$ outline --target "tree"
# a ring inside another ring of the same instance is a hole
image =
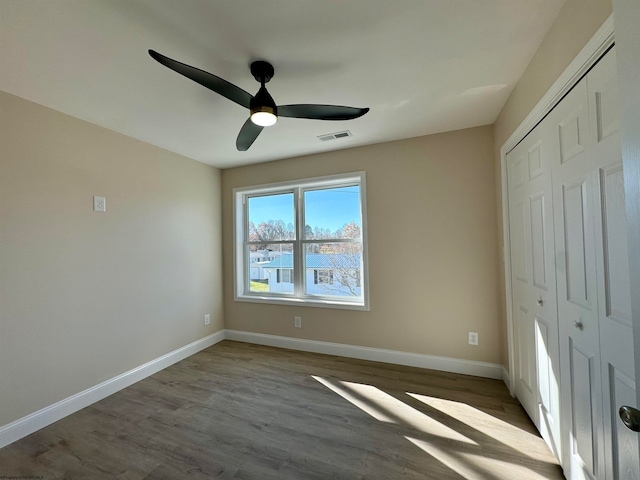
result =
[[[267,222],[262,222],[256,226],[253,222],[249,222],[249,242],[261,242],[256,244],[251,245],[251,250],[254,251],[268,249],[272,241],[293,240],[295,236],[293,224],[286,224],[281,220],[270,220]]]

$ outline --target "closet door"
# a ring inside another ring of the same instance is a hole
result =
[[[558,312],[561,358],[563,443],[565,452],[563,466],[568,479],[639,479],[637,436],[622,425],[618,415],[618,408],[625,403],[635,405],[635,392],[627,236],[619,129],[619,107],[614,50],[611,50],[556,108],[548,117],[556,133],[557,153],[552,163],[555,231],[557,256]]]
[[[620,109],[616,76],[615,53],[613,48],[567,95],[543,121],[507,156],[514,332],[516,343],[516,395],[562,463],[566,475],[570,480],[597,479],[640,479],[637,435],[623,426],[617,411],[623,405],[635,405],[636,394],[626,221],[619,127]]]
[[[559,408],[559,363],[553,235],[550,167],[549,162],[549,130],[542,124],[535,129],[507,156],[512,270],[514,332],[517,344],[516,375],[516,395],[552,450],[559,456],[560,437]]]
[[[583,79],[550,114],[546,121],[552,126],[554,144],[552,166],[555,238],[557,265],[558,319],[560,336],[561,388],[562,403],[563,467],[569,479],[604,479],[602,403],[597,287],[596,254],[594,235],[596,214],[593,201],[597,185],[590,153],[591,142],[589,132],[587,81]]]
[[[640,479],[637,434],[624,427],[618,415],[619,406],[636,404],[633,340],[625,204],[619,128],[619,101],[616,76],[615,51],[611,52],[596,65],[587,78],[589,100],[590,134],[593,143],[592,152],[597,185],[594,201],[596,220],[595,224],[596,260],[598,284],[598,310],[600,330],[600,344],[603,384],[604,456],[607,479]]]

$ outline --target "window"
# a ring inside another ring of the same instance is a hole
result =
[[[365,172],[259,186],[234,189],[235,225],[235,299],[241,301],[310,305],[343,308],[368,309],[365,184]],[[251,264],[258,257],[260,262]]]
[[[314,270],[314,284],[333,284],[333,271],[329,269],[325,269],[321,270]]]
[[[279,269],[277,270],[276,279],[277,283],[293,283],[293,270],[291,269]]]

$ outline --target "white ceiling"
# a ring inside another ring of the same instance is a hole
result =
[[[565,0],[80,0],[0,0],[0,89],[104,127],[221,168],[230,167],[489,124],[493,122]],[[247,152],[237,152],[234,141],[249,111],[155,62],[146,52],[150,48],[170,57],[218,75],[255,95],[259,86],[249,72],[249,63],[262,58],[275,66],[275,76],[267,86],[277,104],[313,103],[371,107],[370,113],[356,120],[338,122],[281,118],[275,126],[266,128]],[[349,129],[354,137],[321,143],[316,136]]]

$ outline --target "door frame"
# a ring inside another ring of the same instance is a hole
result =
[[[621,98],[625,99],[621,106],[621,129],[622,151],[628,236],[631,294],[632,302],[631,308],[634,337],[635,375],[637,402],[636,407],[640,407],[640,354],[640,185],[640,118],[640,102],[638,84],[640,80],[640,52],[637,47],[640,43],[640,33],[637,27],[640,16],[640,3],[636,0],[613,0],[613,13],[620,40],[617,50],[618,62],[618,75]],[[638,439],[640,449],[640,435]]]
[[[612,13],[540,100],[529,114],[516,129],[502,146],[500,150],[501,169],[503,241],[504,248],[502,253],[504,264],[508,350],[508,370],[504,379],[511,395],[515,397],[515,388],[516,384],[514,323],[512,297],[511,270],[509,223],[508,177],[507,172],[506,155],[542,120],[579,81],[614,43],[614,28],[613,15]]]

